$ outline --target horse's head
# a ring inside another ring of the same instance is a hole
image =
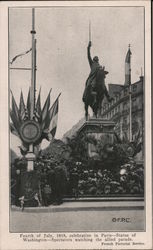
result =
[[[101,79],[101,80],[107,77],[105,76],[110,72],[106,71],[105,72],[105,68],[101,66],[100,66],[97,71],[96,78],[97,80]]]

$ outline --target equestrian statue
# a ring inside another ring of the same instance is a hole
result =
[[[102,103],[105,95],[109,102],[111,102],[113,98],[110,97],[107,89],[105,84],[105,80],[106,76],[108,73],[109,72],[105,71],[105,67],[102,67],[99,63],[99,58],[96,56],[94,56],[92,60],[91,56],[90,51],[92,44],[90,40],[87,49],[87,54],[90,67],[91,70],[89,75],[86,81],[85,85],[85,89],[84,91],[82,100],[83,100],[85,108],[85,112],[86,120],[88,120],[88,107],[89,105],[92,109],[94,115],[97,119],[98,111],[102,110],[101,109]]]

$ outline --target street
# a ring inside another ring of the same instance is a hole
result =
[[[22,212],[19,208],[15,209],[11,209],[10,214],[10,232],[52,232],[63,231],[67,232],[72,231],[133,231],[144,231],[145,217],[143,206],[143,202],[139,201],[135,202],[134,201],[130,202],[126,201],[127,202],[93,202],[95,203],[87,202],[70,202],[64,203],[60,206],[53,206],[37,208],[27,208]]]

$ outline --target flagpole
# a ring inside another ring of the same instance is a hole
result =
[[[129,66],[129,141],[132,142],[132,98],[131,83],[131,53],[130,53],[129,57],[130,55]],[[130,48],[130,43],[129,45],[129,50]]]
[[[32,36],[32,45],[31,62],[31,82],[30,97],[30,101],[31,105],[30,110],[30,118],[32,121],[34,112],[35,104],[35,86],[36,88],[35,84],[36,70],[36,45],[35,32],[36,34],[35,27],[35,10],[36,9],[32,8],[32,28],[31,32]]]
[[[36,34],[35,27],[35,10],[36,9],[32,8],[32,28],[31,32],[32,36],[32,45],[31,62],[31,79],[30,96],[30,120],[33,120],[34,116],[35,105],[35,101],[36,83],[36,45],[35,32]],[[27,167],[27,171],[33,171],[34,169],[34,159],[35,161],[34,146],[32,142],[29,146],[29,150],[26,156],[28,162]]]
[[[52,108],[61,95],[61,92],[57,97],[53,104],[52,105],[51,110]]]
[[[57,99],[61,96],[61,92],[57,97],[54,103],[58,100]]]

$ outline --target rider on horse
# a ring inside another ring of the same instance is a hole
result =
[[[92,104],[93,108],[96,102],[97,93],[95,89],[96,83],[96,76],[99,69],[103,70],[105,75],[109,73],[106,70],[105,72],[105,67],[102,67],[99,63],[99,58],[96,56],[95,55],[93,59],[91,58],[90,49],[92,45],[90,40],[87,48],[87,51],[88,59],[91,70],[89,75],[86,81],[85,88],[83,96],[83,103],[84,101],[85,103],[88,92],[88,88],[91,88],[91,93],[93,97],[93,102]],[[105,87],[105,94],[109,102],[111,99],[108,93],[106,86]]]

